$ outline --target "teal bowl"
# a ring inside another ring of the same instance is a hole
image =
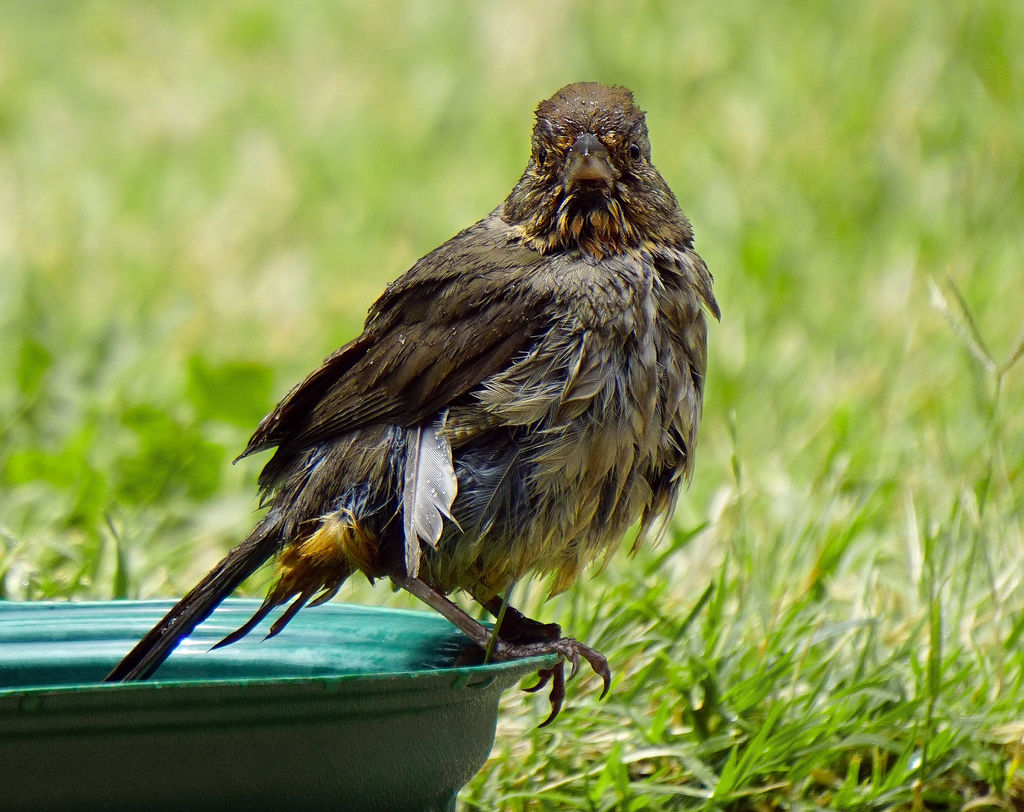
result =
[[[21,809],[187,809],[191,808],[433,810],[454,810],[457,791],[483,766],[493,744],[500,694],[525,676],[555,662],[553,656],[475,666],[457,665],[469,640],[444,619],[430,613],[330,604],[299,613],[282,634],[264,641],[256,634],[230,646],[210,652],[211,645],[250,617],[260,602],[229,599],[177,649],[149,682],[102,684],[102,677],[173,604],[169,601],[128,601],[81,603],[0,603],[0,806]]]

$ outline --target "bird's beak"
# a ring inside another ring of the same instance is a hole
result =
[[[570,190],[582,184],[597,186],[611,186],[618,175],[612,164],[607,150],[597,137],[589,132],[578,137],[568,153],[566,162],[565,187]]]

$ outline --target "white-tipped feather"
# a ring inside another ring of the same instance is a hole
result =
[[[439,433],[443,428],[448,414],[444,413],[433,425],[420,426],[408,430],[405,478],[402,501],[405,547],[405,559],[407,576],[417,577],[420,560],[420,540],[435,547],[443,531],[443,517],[452,518],[450,511],[457,492],[457,481],[453,465],[450,443]]]

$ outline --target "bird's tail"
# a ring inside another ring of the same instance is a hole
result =
[[[105,678],[106,682],[146,680],[170,655],[181,641],[209,616],[222,601],[276,552],[280,538],[279,522],[271,513],[259,523],[245,540],[239,544],[159,621]]]

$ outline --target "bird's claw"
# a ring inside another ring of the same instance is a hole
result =
[[[539,680],[533,685],[522,689],[526,692],[533,693],[542,690],[552,678],[556,669],[561,667],[561,661],[555,666],[539,670],[536,675]]]
[[[501,641],[495,650],[501,659],[516,659],[556,653],[561,657],[555,665],[537,671],[538,683],[524,689],[531,693],[541,691],[550,681],[551,689],[549,697],[551,711],[549,715],[538,727],[544,727],[553,721],[559,714],[565,698],[565,677],[564,666],[567,661],[570,665],[569,679],[573,678],[579,671],[582,659],[587,661],[596,674],[602,678],[603,688],[600,698],[604,698],[607,694],[611,684],[611,674],[607,660],[602,654],[572,638],[559,638],[554,640],[523,644],[511,644]]]
[[[553,678],[551,691],[549,695],[549,699],[551,710],[548,716],[538,727],[544,727],[555,720],[560,712],[565,696],[565,686],[564,667],[561,661],[551,668]]]

